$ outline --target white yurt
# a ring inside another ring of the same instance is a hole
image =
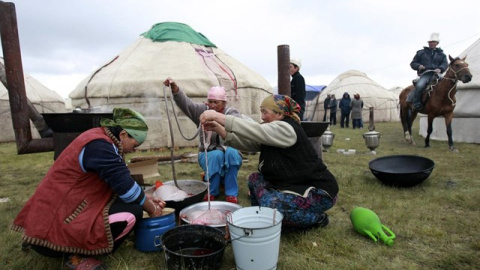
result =
[[[469,69],[473,76],[469,83],[463,84],[460,80],[457,84],[456,103],[454,111],[454,117],[452,123],[453,138],[454,142],[480,143],[480,112],[480,83],[480,39],[479,39],[458,56],[461,58],[467,56],[465,60],[469,65]],[[447,141],[445,121],[443,117],[434,118],[433,125],[433,129],[430,139]],[[421,115],[420,122],[419,134],[426,138],[428,125],[428,120],[426,115]]]
[[[390,88],[387,90],[391,92],[396,96],[399,97],[400,93],[408,86],[403,87],[399,86],[395,86]]]
[[[364,103],[362,116],[364,124],[368,125],[369,115],[369,108],[374,106],[374,121],[378,122],[399,121],[398,96],[389,91],[368,77],[365,73],[355,70],[350,70],[339,75],[323,90],[317,98],[317,104],[314,117],[314,121],[322,121],[324,113],[324,101],[327,94],[334,94],[338,103],[346,91],[352,99],[355,93],[359,94]],[[337,121],[340,117],[340,109],[337,109]]]
[[[57,93],[49,89],[34,78],[27,74],[25,74],[25,85],[26,95],[30,102],[32,103],[39,113],[65,113],[65,106],[63,98]],[[0,82],[0,114],[3,120],[0,123],[0,142],[10,142],[15,141],[15,136],[13,128],[8,92],[4,85]],[[41,137],[32,122],[30,123],[32,132],[32,138],[37,139]],[[3,59],[1,59],[1,63],[3,66]]]
[[[174,105],[175,113],[173,115],[170,89],[165,89],[163,83],[167,77],[173,78],[181,89],[192,99],[197,102],[205,102],[208,90],[213,86],[219,85],[224,87],[228,97],[227,106],[236,107],[243,114],[250,116],[256,120],[260,120],[260,113],[259,106],[264,97],[272,93],[272,87],[264,78],[223,51],[201,34],[195,31],[186,24],[173,22],[157,23],[139,38],[110,61],[82,81],[70,94],[72,106],[90,110],[90,112],[111,112],[114,107],[128,107],[138,111],[144,115],[149,125],[149,131],[146,142],[141,146],[142,150],[172,146],[168,120],[173,127],[175,146],[194,146],[198,144],[198,139],[192,140],[187,140],[182,137],[176,123],[177,119],[182,133],[190,139],[197,132],[197,127]],[[170,118],[165,110],[168,105]],[[167,106],[165,100],[164,91],[167,97]]]

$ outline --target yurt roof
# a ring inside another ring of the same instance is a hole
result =
[[[25,76],[25,87],[26,95],[30,102],[32,103],[39,113],[64,113],[66,109],[63,98],[57,93],[49,89],[34,78],[26,73]],[[3,120],[0,124],[0,141],[5,142],[14,141],[15,137],[13,129],[10,104],[8,91],[2,83],[0,83],[0,114]],[[36,139],[40,137],[37,131],[33,128],[32,129],[32,137]],[[3,59],[0,58],[1,65],[3,65]],[[34,125],[30,126],[34,127]]]
[[[260,119],[260,103],[264,97],[272,93],[272,86],[262,76],[229,55],[219,48],[205,36],[195,31],[187,25],[181,23],[170,22],[156,24],[131,44],[121,51],[118,55],[84,79],[69,95],[73,107],[80,107],[95,112],[110,111],[115,107],[125,106],[138,111],[144,115],[149,126],[149,133],[145,142],[141,147],[145,149],[163,147],[171,145],[168,121],[178,120],[181,131],[174,127],[175,146],[192,146],[198,144],[198,140],[192,140],[182,139],[181,133],[188,137],[197,131],[198,127],[175,106],[175,117],[169,117],[165,97],[171,97],[171,90],[164,87],[163,82],[169,77],[173,79],[184,93],[195,102],[205,102],[208,90],[213,86],[223,86],[227,94],[227,106],[232,106],[236,108],[243,114],[250,116],[256,120]]]
[[[224,86],[228,97],[236,97],[242,88],[252,88],[272,93],[272,87],[264,78],[217,47],[199,32],[195,39],[194,31],[186,24],[170,22],[156,24],[133,43],[120,52],[117,56],[86,78],[69,94],[73,106],[81,106],[83,97],[93,98],[98,97],[114,98],[119,97],[163,97],[163,81],[168,77],[173,78],[189,97],[205,97],[209,88],[215,85]],[[180,35],[179,31],[185,31],[191,35]],[[173,31],[173,34],[158,34],[158,33]],[[220,77],[214,73],[223,73]],[[208,45],[201,45],[202,41]],[[189,43],[193,40],[198,43]]]
[[[48,88],[33,77],[26,73],[24,74],[25,80],[25,89],[26,95],[29,101],[36,106],[37,110],[41,113],[54,112],[65,112],[65,103],[62,97],[56,92]],[[9,100],[8,92],[4,85],[0,83],[0,100]],[[4,65],[4,61],[2,57],[0,60],[1,64]]]
[[[387,90],[391,92],[398,97],[400,94],[406,87],[396,86],[392,87]]]
[[[145,38],[149,38],[153,41],[161,42],[170,41],[185,42],[193,44],[202,45],[209,47],[217,47],[209,39],[202,34],[194,30],[189,26],[183,23],[173,22],[161,22],[163,23],[158,23],[152,26],[150,30],[142,34]]]

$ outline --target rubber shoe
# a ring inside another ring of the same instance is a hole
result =
[[[329,223],[329,219],[327,214],[325,213],[324,212],[321,216],[321,217],[318,223],[317,222],[318,226],[319,226],[323,228],[327,226]]]
[[[208,201],[208,196],[210,196],[210,201],[214,201],[215,200],[215,196],[206,194],[204,197],[203,201]]]
[[[228,202],[237,204],[238,202],[237,196],[226,196],[226,201]]]

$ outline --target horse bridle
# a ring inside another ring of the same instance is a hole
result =
[[[457,74],[463,70],[468,68],[468,63],[466,66],[462,68],[457,71],[454,70],[450,68],[450,65],[447,70],[448,72],[449,68],[454,74],[455,76],[454,78],[450,78],[445,76],[442,78],[447,79],[455,83],[453,85],[451,88],[448,92],[447,96],[451,102],[452,103],[452,107],[456,106],[456,101],[455,103],[451,97],[451,93],[456,86],[457,83],[459,79]]]
[[[454,70],[449,66],[447,70],[448,71],[449,69],[454,73],[455,77],[453,78],[451,78],[444,76],[444,78],[455,82],[456,83],[459,79],[457,74],[463,70],[466,69],[468,69],[468,63],[466,66],[462,68],[457,71]]]

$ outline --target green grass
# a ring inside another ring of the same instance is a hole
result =
[[[325,162],[339,182],[340,192],[337,204],[329,210],[330,224],[325,228],[320,228],[304,233],[282,235],[278,269],[478,269],[480,262],[480,218],[478,208],[480,189],[480,183],[478,175],[480,146],[475,144],[456,143],[459,153],[450,152],[445,141],[431,141],[431,148],[423,149],[423,138],[415,134],[416,146],[405,144],[400,123],[376,123],[376,131],[381,133],[380,144],[376,155],[369,155],[362,134],[369,130],[341,129],[337,126],[330,129],[335,135],[333,146],[323,155]],[[0,204],[2,214],[0,218],[0,264],[2,269],[64,269],[61,260],[42,257],[34,252],[21,252],[21,235],[9,230],[9,225],[27,199],[32,195],[36,186],[53,162],[53,152],[23,155],[17,155],[15,143],[0,144],[0,198],[10,198],[8,202]],[[406,189],[393,188],[382,185],[369,170],[368,163],[374,158],[397,154],[409,154],[425,156],[435,161],[435,168],[429,178],[421,185]],[[134,249],[134,234],[115,254],[99,257],[112,269],[165,269],[164,252],[144,253]],[[353,229],[349,216],[352,209],[358,206],[369,208],[376,212],[383,223],[396,234],[395,244],[390,247],[357,234]],[[258,155],[250,155],[239,173],[240,193],[240,205],[248,206],[246,179],[251,172],[256,171]],[[196,163],[176,163],[177,179],[199,179],[201,170]],[[171,163],[159,164],[160,177],[146,180],[152,183],[157,179],[172,180]],[[235,269],[232,247],[228,245],[225,251],[221,269]],[[146,152],[130,154],[127,158],[142,155],[169,155],[170,151]],[[338,155],[335,150],[340,149],[356,149],[357,155]],[[174,152],[196,152],[195,148],[185,148]],[[413,130],[418,134],[418,120]]]

